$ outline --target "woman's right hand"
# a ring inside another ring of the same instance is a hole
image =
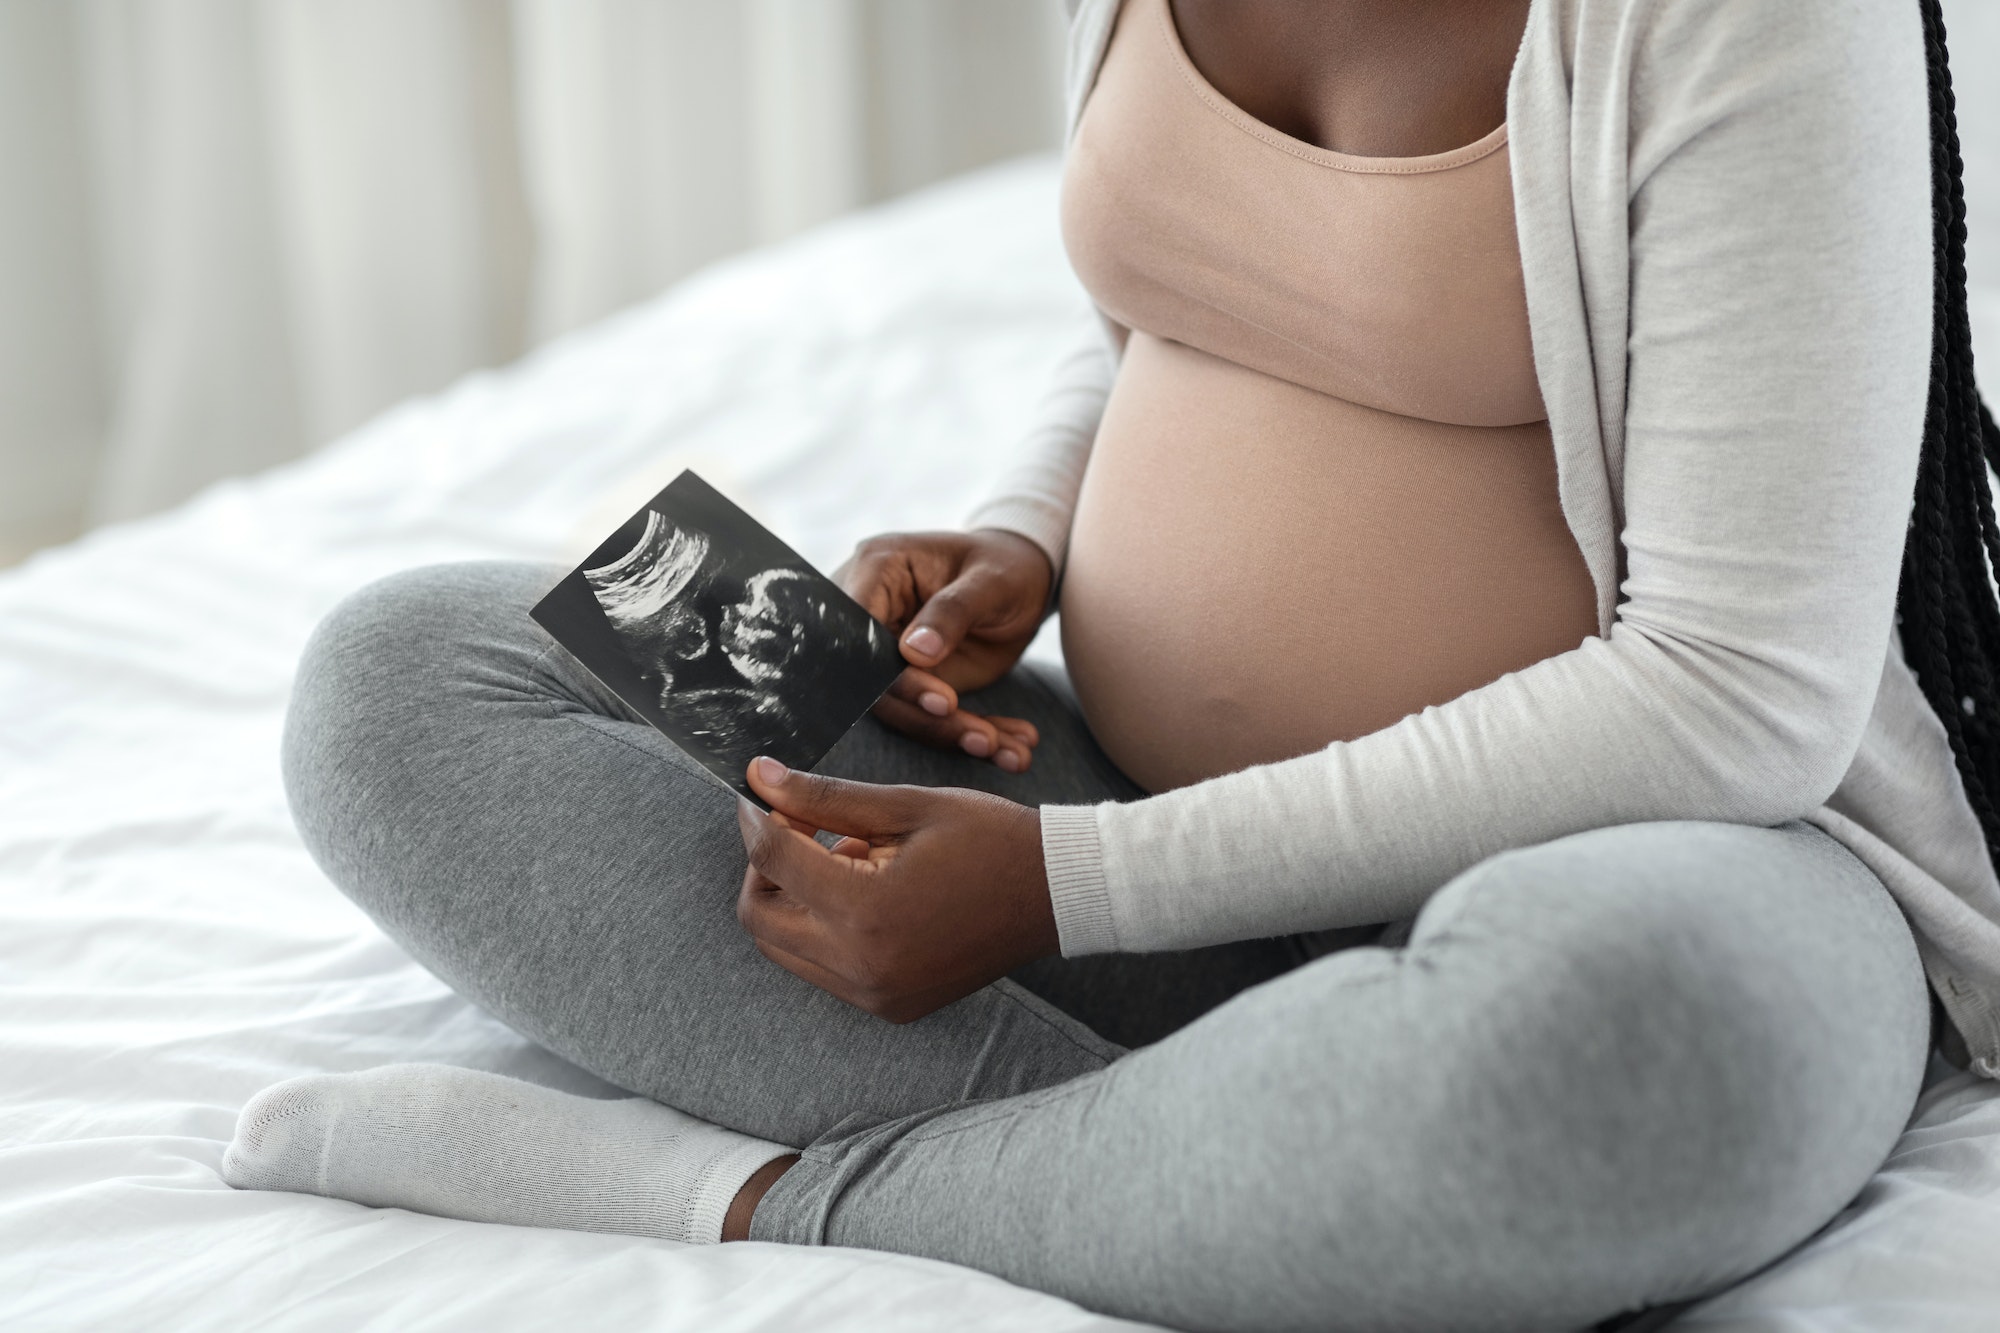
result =
[[[1026,770],[1039,737],[1032,723],[1022,719],[983,715],[960,708],[959,691],[974,691],[998,681],[1017,662],[1040,626],[1054,577],[1050,560],[1033,541],[999,528],[972,531],[882,535],[863,541],[833,577],[872,616],[895,629],[907,668],[873,710],[880,721],[914,739],[988,759],[1011,773]]]

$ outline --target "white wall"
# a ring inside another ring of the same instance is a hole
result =
[[[79,523],[90,466],[105,424],[100,361],[101,335],[88,211],[81,108],[69,93],[69,72],[74,62],[75,32],[61,4],[0,1],[0,556],[64,536]]]
[[[1953,54],[1954,81],[1964,158],[1968,213],[1968,262],[1976,362],[1985,369],[1988,405],[2000,404],[2000,73],[2000,0],[1944,0],[1948,45]]]
[[[986,161],[1055,145],[1059,127],[1061,0],[0,0],[0,563],[89,522],[137,515],[174,503],[214,478],[292,458],[394,404],[646,296],[708,260]]]

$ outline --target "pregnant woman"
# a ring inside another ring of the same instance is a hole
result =
[[[1075,11],[1063,238],[1099,313],[1063,369],[1013,483],[960,533],[874,537],[842,569],[846,587],[899,634],[908,672],[816,776],[753,759],[748,776],[777,814],[736,807],[544,637],[525,614],[557,571],[497,564],[424,569],[373,586],[333,614],[306,656],[284,753],[297,822],[326,872],[416,958],[511,1026],[639,1097],[591,1101],[476,1072],[412,1065],[281,1083],[247,1107],[225,1165],[229,1180],[468,1218],[665,1236],[869,1247],[961,1262],[1111,1313],[1194,1329],[1562,1329],[1713,1291],[1784,1254],[1836,1214],[1883,1160],[1912,1107],[1933,1037],[1956,1061],[1999,1075],[2000,614],[1984,569],[1995,532],[1967,336],[1957,147],[1936,0],[1084,0]],[[1059,605],[1068,675],[1016,665],[1045,614]]]

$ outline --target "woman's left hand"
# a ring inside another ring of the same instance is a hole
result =
[[[838,998],[894,1023],[910,1022],[963,997],[1036,958],[1058,952],[1059,941],[1045,875],[1037,810],[970,790],[874,785],[787,770],[775,760],[757,759],[748,766],[749,784],[776,812],[768,815],[740,801],[739,823],[750,862],[738,904],[738,917],[764,956]],[[821,829],[844,836],[831,850],[814,839]]]

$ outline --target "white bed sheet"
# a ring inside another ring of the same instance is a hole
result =
[[[1050,364],[1060,327],[1083,308],[1054,236],[1054,169],[1041,160],[1000,169],[731,263],[508,370],[401,409],[302,464],[220,487],[165,517],[103,531],[0,578],[0,1325],[10,1329],[510,1329],[560,1326],[662,1330],[1108,1329],[1127,1326],[964,1269],[890,1255],[745,1245],[694,1250],[654,1241],[469,1224],[306,1197],[229,1191],[216,1172],[239,1105],[260,1086],[297,1073],[424,1059],[494,1069],[584,1091],[607,1091],[459,999],[402,955],[321,877],[292,834],[275,768],[279,723],[293,664],[308,629],[341,594],[385,572],[429,561],[486,556],[570,559],[683,465],[694,465],[827,567],[865,531],[954,522],[998,469]],[[1704,1329],[1982,1331],[2000,1326],[2000,1092],[1959,1077],[1943,1083],[1859,1206],[1784,1266],[1688,1317]]]

